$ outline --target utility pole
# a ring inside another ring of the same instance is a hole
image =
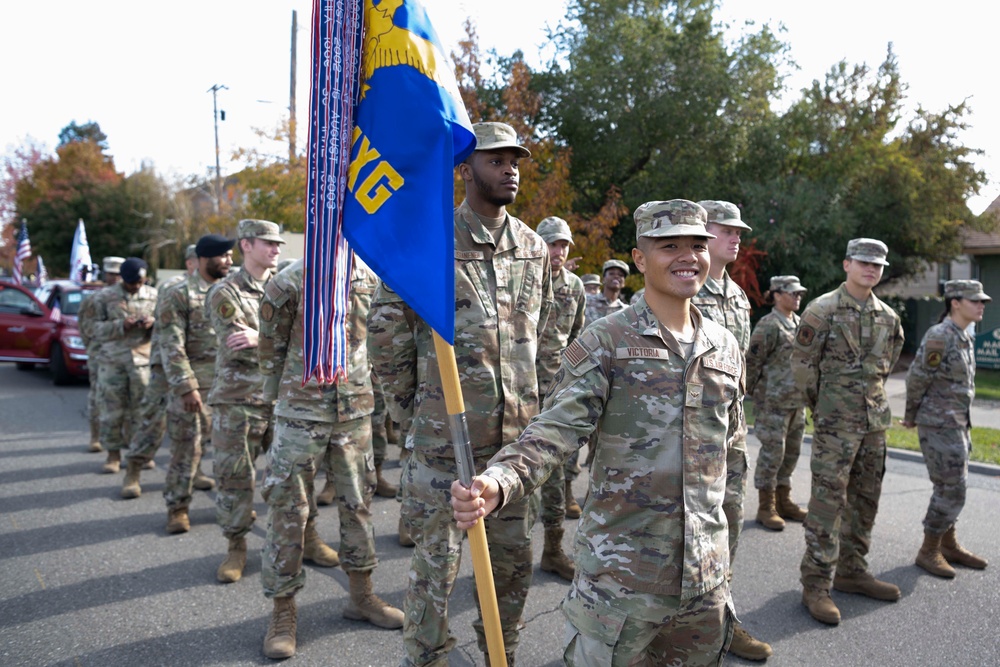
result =
[[[221,215],[221,206],[222,196],[220,172],[219,144],[218,131],[218,123],[220,118],[217,103],[217,91],[229,88],[225,85],[215,84],[207,92],[213,93],[213,108],[215,143],[215,163],[216,177],[215,181],[216,197],[217,206],[216,211],[217,215]],[[223,110],[222,115],[222,121],[225,118]]]
[[[294,162],[296,154],[296,77],[297,11],[293,9],[292,14],[291,37],[290,79],[289,118],[289,162],[290,166]]]

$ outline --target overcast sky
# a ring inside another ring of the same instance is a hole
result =
[[[5,151],[30,136],[54,149],[59,131],[71,121],[97,121],[105,133],[119,171],[132,172],[146,159],[167,176],[202,174],[215,167],[211,86],[226,85],[217,98],[228,117],[218,127],[224,173],[233,148],[256,144],[252,128],[273,128],[288,108],[291,12],[299,11],[297,112],[303,133],[308,110],[309,23],[312,3],[302,0],[177,0],[167,3],[110,0],[0,3],[0,149]],[[737,28],[746,20],[785,24],[784,37],[801,69],[788,80],[794,95],[840,60],[877,66],[884,60],[888,43],[892,41],[911,105],[937,111],[968,98],[973,111],[970,129],[959,137],[968,145],[986,151],[976,162],[992,181],[969,205],[977,214],[1000,194],[1000,126],[1000,92],[992,77],[996,39],[981,2],[954,0],[943,10],[927,13],[911,3],[888,0],[841,0],[836,3],[814,3],[797,0],[727,0],[718,16]],[[565,14],[566,0],[508,0],[500,4],[479,0],[423,0],[447,51],[456,47],[466,15],[476,22],[482,48],[509,54],[519,48],[536,67],[547,59],[546,26],[555,26]]]

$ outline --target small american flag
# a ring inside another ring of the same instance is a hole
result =
[[[13,268],[14,283],[22,284],[22,270],[23,262],[31,257],[32,251],[27,229],[26,221],[22,221],[22,228],[17,238],[17,242]]]

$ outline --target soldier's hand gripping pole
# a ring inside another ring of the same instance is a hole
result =
[[[471,486],[475,472],[472,452],[465,415],[464,399],[462,395],[454,349],[435,331],[433,336],[451,429],[460,483],[467,487]],[[485,521],[481,520],[467,531],[472,553],[473,566],[491,666],[507,667],[502,631],[489,551],[485,529]]]

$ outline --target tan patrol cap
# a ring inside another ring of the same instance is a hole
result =
[[[584,274],[581,279],[583,285],[601,285],[601,277],[596,274]]]
[[[281,243],[285,243],[280,234],[280,227],[275,223],[270,221],[254,219],[242,219],[238,224],[238,228],[237,239],[249,239],[258,238],[267,241]]]
[[[716,200],[705,200],[698,202],[706,211],[707,217],[707,222],[716,224],[744,229],[748,231],[753,229],[742,221],[740,211],[736,205],[729,202]]]
[[[526,158],[531,156],[530,151],[519,144],[514,128],[507,124],[498,122],[483,122],[472,125],[476,138],[476,151],[497,150],[508,148],[516,149],[521,157]]]
[[[886,244],[879,240],[867,238],[858,238],[849,241],[847,247],[846,258],[874,264],[879,264],[885,266],[889,265],[885,258],[886,258],[888,251]]]
[[[653,201],[642,204],[633,212],[636,226],[636,240],[642,237],[663,237],[694,236],[712,239],[717,238],[706,230],[707,214],[703,207],[691,201],[682,199],[676,199],[665,201]]]
[[[622,270],[627,277],[630,273],[628,265],[623,261],[616,259],[609,259],[602,265],[602,275],[612,268],[617,268]]]
[[[102,262],[104,274],[119,274],[121,266],[125,261],[126,258],[115,256],[104,257]]]
[[[984,292],[982,283],[974,280],[950,280],[945,283],[944,290],[944,294],[945,298],[962,298],[973,301],[991,302],[991,297]]]
[[[807,289],[801,285],[798,277],[793,275],[783,275],[779,276],[773,276],[770,280],[770,291],[774,292],[793,293],[798,293],[807,291]]]
[[[550,216],[542,220],[539,224],[536,231],[546,243],[553,243],[559,240],[564,240],[573,245],[572,233],[568,224],[564,219],[554,216]]]

